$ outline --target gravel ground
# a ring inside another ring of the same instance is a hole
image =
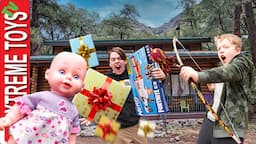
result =
[[[162,121],[156,121],[157,126],[155,130],[155,137],[150,139],[149,140],[149,144],[195,144],[202,121],[202,119],[188,119],[186,120],[167,120],[166,125],[166,129],[164,129],[164,125]],[[77,144],[108,144],[100,138],[93,136],[93,131],[96,127],[94,126],[87,127],[89,126],[82,128],[84,129],[77,138]],[[244,144],[255,144],[256,138],[256,122],[252,122],[254,123],[250,123],[248,132],[246,136]]]

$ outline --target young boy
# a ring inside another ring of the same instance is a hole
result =
[[[185,66],[181,68],[180,76],[187,81],[192,80],[196,83],[215,83],[215,89],[219,89],[215,93],[214,97],[213,108],[218,115],[225,123],[231,131],[238,136],[243,143],[246,130],[248,126],[248,103],[250,84],[253,77],[253,73],[255,72],[255,67],[251,59],[245,54],[240,53],[242,48],[242,40],[238,36],[231,34],[224,34],[222,35],[216,36],[214,40],[217,47],[218,55],[220,60],[223,65],[219,67],[206,70],[199,72],[195,71],[193,68]],[[198,144],[234,144],[236,143],[225,131],[214,118],[211,112],[208,111],[207,116],[204,120],[199,135]]]
[[[4,118],[0,118],[0,130],[6,127],[10,126],[9,130],[11,135],[8,141],[8,144],[33,144],[38,143],[51,144],[55,143],[76,144],[76,135],[80,130],[80,125],[79,121],[78,112],[74,104],[71,103],[70,98],[77,93],[83,88],[87,68],[87,64],[85,60],[81,56],[74,53],[68,52],[62,52],[57,54],[51,63],[50,68],[46,70],[45,74],[45,78],[47,79],[50,86],[50,91],[46,91],[38,92],[20,97]]]

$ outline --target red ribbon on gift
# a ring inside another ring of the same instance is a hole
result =
[[[98,124],[98,127],[102,129],[103,135],[102,137],[104,140],[106,136],[112,133],[112,134],[116,135],[117,133],[118,132],[114,131],[111,125],[112,125],[112,121],[111,120],[107,123],[103,124]]]
[[[112,97],[112,95],[111,93],[107,91],[107,89],[111,83],[112,81],[112,79],[107,77],[104,84],[101,88],[93,87],[93,91],[92,92],[85,89],[83,89],[80,93],[88,97],[88,104],[92,105],[92,107],[90,112],[88,115],[87,119],[91,121],[93,120],[96,113],[100,110],[101,110],[105,111],[107,107],[109,107],[116,111],[120,112],[122,108],[122,107],[116,104],[111,101]]]

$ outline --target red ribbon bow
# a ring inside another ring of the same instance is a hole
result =
[[[94,87],[92,92],[90,92],[88,100],[88,104],[96,105],[94,107],[96,111],[102,110],[106,110],[107,106],[108,106],[112,104],[111,98],[112,98],[111,92],[110,94],[106,89]]]
[[[120,112],[122,108],[122,107],[112,102],[112,95],[111,93],[107,91],[107,89],[111,83],[112,81],[112,79],[110,78],[106,78],[104,85],[100,88],[98,88],[94,86],[92,92],[85,89],[83,89],[80,93],[88,97],[88,104],[92,105],[91,111],[88,115],[87,119],[91,121],[95,118],[94,117],[98,111],[102,110],[105,111],[107,107],[109,107],[116,111]]]
[[[99,124],[98,126],[102,129],[103,133],[103,136],[102,136],[104,140],[107,135],[112,133],[112,134],[116,135],[117,133],[118,132],[114,131],[111,125],[112,123],[110,120],[108,123],[104,124]]]

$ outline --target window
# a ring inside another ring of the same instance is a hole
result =
[[[177,75],[171,75],[172,87],[172,96],[186,96],[190,95],[189,87],[188,83],[183,80],[180,76],[176,74]]]
[[[178,74],[173,74],[169,76],[168,76],[165,81],[164,83],[165,93],[169,108],[170,112],[181,112],[180,102],[183,101],[184,101],[186,105],[189,105],[189,112],[198,112],[205,111],[205,106],[201,102],[197,95],[197,94],[188,83],[183,80]]]

